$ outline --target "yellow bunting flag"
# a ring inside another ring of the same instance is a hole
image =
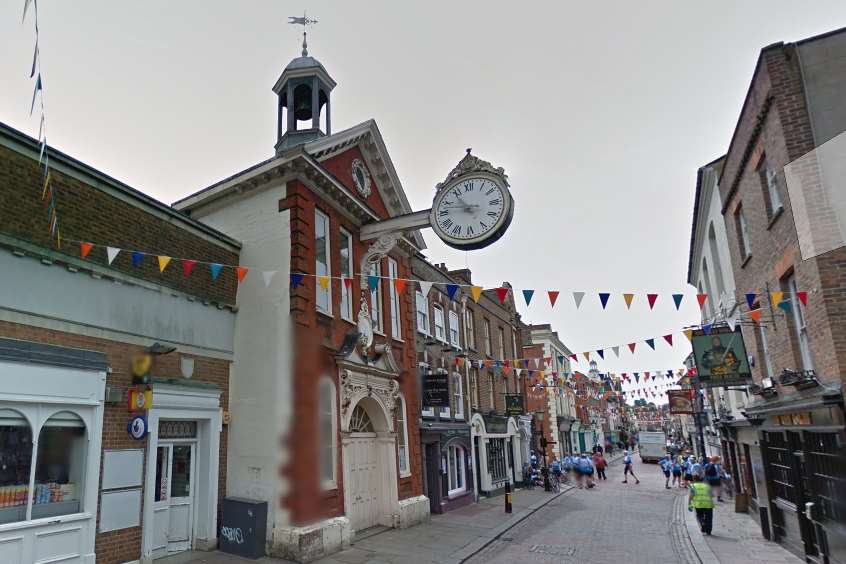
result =
[[[471,294],[474,301],[474,302],[478,303],[478,301],[482,293],[483,289],[482,287],[478,286],[472,286],[471,289]]]
[[[693,330],[687,329],[689,330],[684,330],[683,332],[687,339],[692,342],[692,338]]]
[[[329,276],[318,276],[318,283],[320,287],[325,292],[328,288],[329,282]]]
[[[777,308],[783,299],[783,297],[784,293],[780,291],[776,292],[771,292],[772,304],[773,308]]]
[[[624,293],[623,295],[625,303],[627,307],[627,309],[630,309],[631,305],[634,295],[633,293]]]
[[[163,272],[171,260],[170,256],[159,255],[158,258],[159,270],[160,268],[160,273]]]
[[[48,188],[50,181],[50,171],[48,170],[47,174],[46,174],[42,192],[42,200],[44,200],[46,196]]]

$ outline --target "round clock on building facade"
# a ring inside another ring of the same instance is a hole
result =
[[[448,245],[456,249],[468,250],[484,248],[498,240],[508,228],[512,220],[514,207],[513,200],[508,189],[507,177],[502,168],[494,168],[491,164],[472,155],[469,151],[442,183],[438,184],[430,215],[431,226],[438,236]]]

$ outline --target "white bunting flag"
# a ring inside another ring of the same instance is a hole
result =
[[[522,369],[520,368],[516,368],[514,369],[515,371],[516,377],[519,379],[521,375]]]
[[[121,250],[122,249],[112,247],[108,247],[106,248],[108,264],[111,265],[111,264],[114,260]]]
[[[619,354],[620,347],[619,346],[615,346],[611,348],[618,359],[620,355]]]
[[[731,317],[727,319],[727,322],[731,331],[734,332],[736,327],[737,321],[735,318]]]
[[[433,284],[433,282],[418,280],[420,287],[423,296],[428,296],[428,294]]]
[[[264,271],[263,274],[264,281],[265,287],[269,287],[270,284],[274,276],[277,272],[277,271],[273,270],[275,271]]]
[[[579,309],[582,301],[585,295],[585,292],[573,292],[573,296],[575,303],[577,309]]]

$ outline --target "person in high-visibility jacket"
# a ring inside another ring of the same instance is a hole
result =
[[[689,510],[694,510],[702,532],[706,535],[711,535],[713,523],[713,512],[714,508],[713,493],[710,486],[702,480],[699,475],[693,475],[693,481],[689,488]]]

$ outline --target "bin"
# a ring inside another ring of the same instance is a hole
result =
[[[256,559],[265,555],[266,530],[267,522],[267,502],[235,497],[227,497],[223,499],[219,536],[219,550],[228,553],[248,558]]]

